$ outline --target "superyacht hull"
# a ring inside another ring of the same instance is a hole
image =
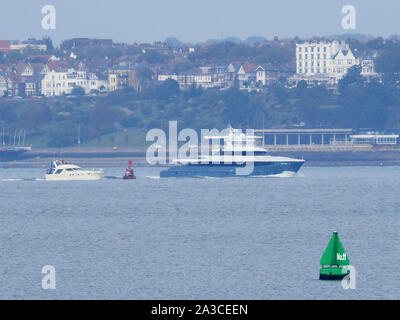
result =
[[[293,174],[298,172],[305,161],[290,161],[288,162],[279,162],[255,163],[253,171],[247,175],[236,175],[236,168],[244,167],[243,165],[225,164],[195,164],[179,165],[171,167],[164,171],[160,172],[160,178],[177,177],[237,177],[272,176],[287,173]]]

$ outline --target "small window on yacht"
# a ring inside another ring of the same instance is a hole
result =
[[[59,169],[54,173],[56,174],[60,174],[63,170],[64,169]]]
[[[256,151],[255,150],[254,155],[267,155],[267,152],[265,151]]]

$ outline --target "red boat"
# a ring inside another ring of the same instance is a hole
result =
[[[125,174],[123,177],[124,180],[129,180],[136,179],[136,176],[134,174],[134,169],[132,167],[132,162],[133,161],[129,160],[129,167],[126,169]]]

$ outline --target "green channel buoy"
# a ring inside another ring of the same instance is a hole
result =
[[[350,270],[344,267],[350,265],[350,261],[346,252],[339,238],[338,233],[334,231],[326,249],[321,258],[320,262],[321,266],[319,280],[341,280],[350,273]]]

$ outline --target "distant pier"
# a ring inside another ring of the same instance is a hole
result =
[[[255,134],[262,137],[262,143],[266,149],[270,151],[297,152],[327,152],[348,151],[352,152],[363,151],[385,150],[399,151],[398,139],[400,135],[392,134],[354,134],[353,129],[302,129],[258,129],[254,130]]]

